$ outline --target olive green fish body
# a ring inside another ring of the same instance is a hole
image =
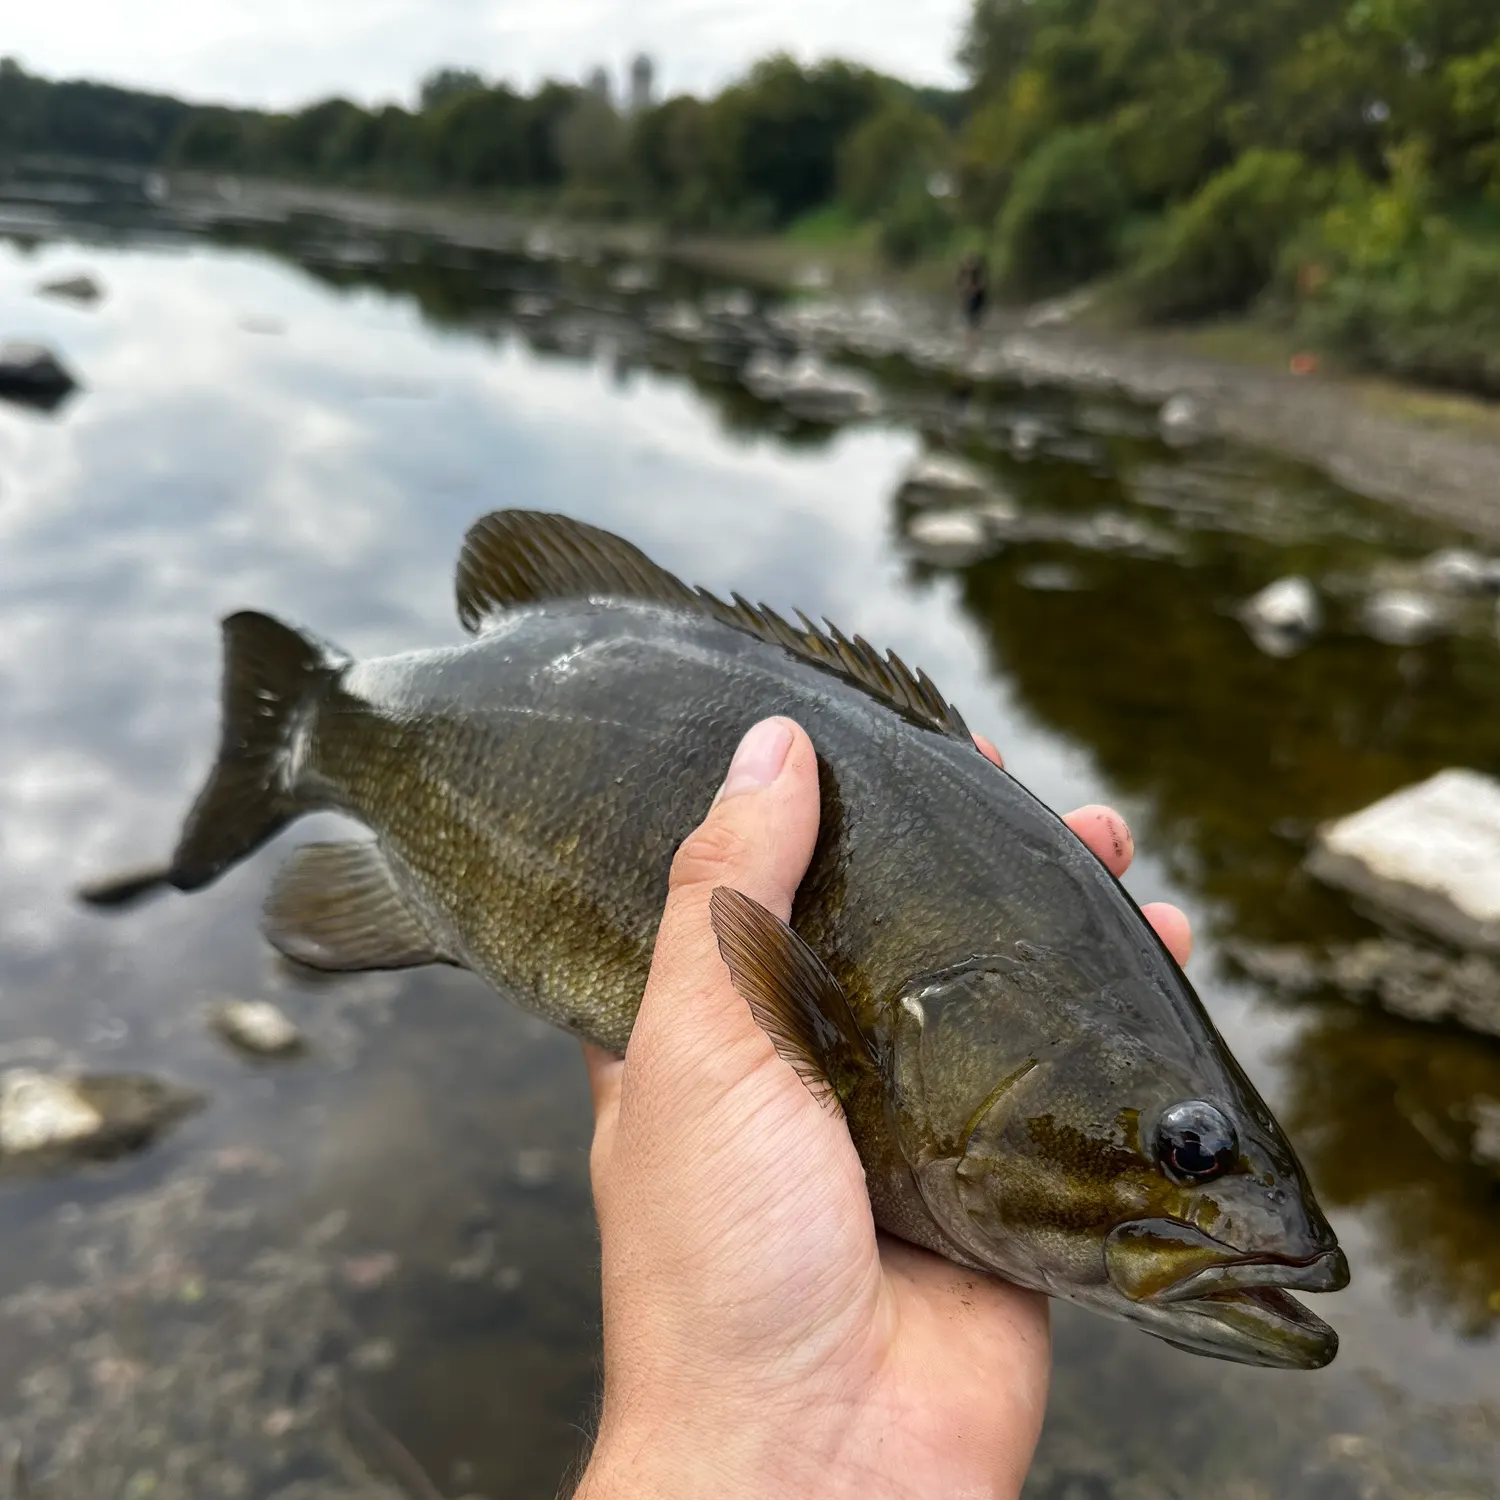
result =
[[[374,843],[303,846],[278,878],[267,905],[267,935],[290,956],[331,969],[445,962],[467,966],[501,994],[602,1047],[623,1052],[645,982],[673,852],[704,815],[739,737],[758,719],[782,713],[805,727],[819,755],[823,824],[788,928],[745,900],[717,892],[713,917],[733,978],[790,1062],[843,1105],[882,1227],[952,1258],[1135,1321],[1182,1346],[1258,1363],[1313,1366],[1333,1357],[1334,1335],[1280,1289],[1340,1286],[1348,1273],[1288,1144],[1216,1033],[1195,993],[1121,886],[1051,811],[977,752],[959,717],[922,676],[852,640],[688,589],[618,539],[562,519],[509,511],[477,524],[460,563],[460,615],[477,638],[465,646],[357,663],[261,615],[226,621],[225,746],[180,842],[171,879],[183,889],[206,883],[302,811],[344,810],[372,830]]]

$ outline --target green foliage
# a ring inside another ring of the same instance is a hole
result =
[[[1433,208],[1433,189],[1421,152],[1409,149],[1394,156],[1388,181],[1381,185],[1351,174],[1344,177],[1334,203],[1287,250],[1282,274],[1283,295],[1290,301],[1299,325],[1310,338],[1339,349],[1366,365],[1410,378],[1500,395],[1500,238],[1466,235]]]
[[[1097,128],[1061,130],[1050,136],[1023,164],[997,224],[996,247],[1001,279],[1015,289],[1030,295],[1071,286],[1115,265],[1127,207],[1127,199],[1113,162],[1107,137]]]
[[[953,240],[957,226],[953,214],[944,201],[933,196],[922,183],[912,182],[883,213],[878,222],[878,247],[883,258],[894,267],[906,267],[927,256],[947,248]]]
[[[1245,309],[1271,282],[1281,248],[1316,204],[1320,180],[1299,153],[1250,150],[1232,166],[1211,177],[1198,194],[1172,214],[1158,240],[1131,275],[1132,288],[1146,317],[1160,321],[1203,317]]]
[[[848,135],[838,151],[839,198],[860,218],[873,218],[893,206],[898,200],[912,197],[918,189],[925,197],[928,178],[948,165],[951,141],[942,123],[910,99],[896,95]]]
[[[486,88],[485,78],[475,70],[465,68],[445,67],[430,72],[422,81],[419,92],[420,110],[425,113],[435,110],[455,98],[482,91]]]

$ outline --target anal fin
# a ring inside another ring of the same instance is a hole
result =
[[[276,876],[264,908],[262,927],[267,939],[286,957],[313,968],[337,971],[384,970],[458,961],[442,952],[400,890],[380,849],[372,842],[307,843],[294,852]]]
[[[853,1067],[870,1062],[871,1052],[837,980],[797,933],[754,900],[729,887],[717,887],[711,895],[710,916],[717,942],[735,989],[746,1002],[782,1058],[790,1064],[820,1103],[839,1098]]]

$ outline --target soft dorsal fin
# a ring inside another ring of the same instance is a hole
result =
[[[753,604],[736,593],[727,603],[706,590],[689,587],[634,546],[611,533],[564,516],[513,509],[491,513],[469,528],[459,560],[456,584],[459,619],[466,630],[479,634],[491,618],[507,608],[550,600],[626,599],[656,602],[705,615],[782,648],[805,661],[836,673],[917,722],[970,743],[970,734],[959,711],[947,702],[924,672],[911,670],[893,653],[880,653],[859,636],[848,638],[827,620],[823,629],[799,612],[800,626],[791,624],[764,604]]]

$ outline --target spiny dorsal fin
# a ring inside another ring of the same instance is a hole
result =
[[[848,638],[828,621],[821,629],[799,611],[800,629],[763,604],[753,604],[736,593],[728,603],[702,588],[692,589],[648,558],[639,549],[608,532],[564,516],[516,510],[495,512],[479,520],[467,533],[457,569],[457,596],[460,621],[471,634],[481,632],[492,617],[508,607],[563,599],[635,599],[697,611],[782,648],[805,661],[834,672],[916,721],[968,742],[971,736],[958,710],[948,703],[924,672],[910,670],[895,653],[882,654],[860,637]]]
[[[743,998],[781,1056],[821,1103],[836,1097],[851,1068],[871,1055],[838,981],[799,936],[764,907],[730,887],[716,887],[709,902],[712,927],[736,992]]]

